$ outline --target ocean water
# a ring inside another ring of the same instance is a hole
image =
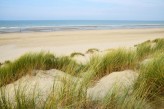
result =
[[[142,28],[164,28],[164,21],[123,21],[105,20],[17,20],[13,21],[5,20],[0,20],[0,33],[17,32],[32,32],[55,31],[65,31],[82,30],[100,30],[117,29],[125,29]]]

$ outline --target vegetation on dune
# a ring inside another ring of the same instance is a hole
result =
[[[164,39],[157,39],[153,41],[156,43],[156,44],[153,49],[153,50],[157,51],[158,50],[164,50]]]
[[[53,68],[62,70],[68,72],[72,73],[76,73],[76,71],[82,66],[80,65],[79,65],[74,61],[70,59],[71,58],[66,56],[60,57],[55,57],[53,54],[49,53],[39,52],[41,53],[28,53],[22,56],[18,59],[13,62],[11,62],[7,64],[0,68],[0,86],[4,85],[16,80],[26,74],[30,74],[32,70],[36,69],[40,69],[44,70],[51,69]]]
[[[143,59],[147,58],[148,55],[152,52],[151,43],[147,42],[149,43],[143,43],[139,45],[138,45],[136,49],[137,49],[136,52],[137,58],[142,60]]]
[[[164,50],[164,39],[156,39],[152,41],[149,40],[142,43],[136,46],[136,50],[137,58],[140,60],[142,60],[148,57],[149,56],[153,55],[155,53],[159,52],[163,52]]]
[[[13,104],[9,102],[5,95],[5,91],[1,87],[0,94],[0,109],[13,109],[22,108],[26,109],[41,108],[45,109],[54,108],[65,108],[70,109],[74,108],[85,109],[121,109],[141,109],[158,108],[162,108],[162,100],[164,100],[164,53],[164,39],[156,39],[152,41],[149,40],[145,42],[135,46],[135,49],[131,50],[127,49],[121,49],[113,50],[102,56],[98,55],[93,55],[88,63],[84,65],[78,64],[70,58],[76,55],[82,55],[79,53],[73,53],[73,55],[69,57],[67,56],[57,57],[50,53],[46,53],[42,52],[38,53],[28,53],[22,56],[18,59],[13,62],[11,62],[4,64],[0,67],[0,86],[3,86],[16,80],[23,76],[23,75],[30,74],[32,70],[37,69],[41,69],[45,70],[50,69],[58,69],[71,74],[76,75],[83,74],[83,80],[79,85],[79,82],[72,83],[71,81],[65,81],[64,84],[59,91],[52,90],[52,92],[45,101],[41,102],[40,104],[36,102],[35,91],[31,99],[24,95],[24,91],[20,90],[16,92],[16,104],[13,108]],[[127,69],[132,69],[139,73],[139,76],[135,83],[134,82],[133,90],[127,90],[124,94],[120,95],[116,88],[115,91],[109,93],[104,99],[100,100],[93,100],[87,97],[87,88],[89,84],[93,84],[95,80],[100,78],[115,71],[121,71]],[[151,58],[152,59],[144,64],[141,64],[143,60]],[[36,107],[40,105],[42,107]]]
[[[130,51],[125,49],[119,49],[108,53],[103,56],[93,56],[89,62],[86,66],[87,67],[89,71],[94,72],[90,75],[95,76],[95,78],[100,78],[107,74],[108,74],[115,71],[119,71],[127,69],[135,69],[135,67],[137,63],[137,59],[134,51]]]
[[[99,52],[99,49],[95,48],[91,48],[87,50],[86,53],[91,53],[91,54],[95,52]]]
[[[70,57],[79,56],[77,55],[85,56],[83,53],[77,52],[73,52],[75,53],[71,53]]]
[[[140,96],[143,96],[149,99],[153,99],[154,97],[163,96],[164,96],[164,91],[163,93],[164,89],[164,55],[161,55],[157,57],[152,60],[148,63],[144,65],[143,64],[139,71],[140,73],[138,80],[135,86],[139,91]]]
[[[36,69],[47,69],[54,65],[53,61],[54,57],[52,54],[46,53],[40,52],[42,53],[32,53],[34,54],[28,53],[22,56],[18,59],[13,62],[10,63],[0,68],[0,86],[4,85],[5,84],[16,80],[20,77],[30,72],[31,70]]]
[[[56,63],[52,68],[58,69],[73,75],[75,76],[79,74],[77,73],[79,73],[83,71],[84,65],[76,63],[76,61],[72,60],[70,57],[66,56],[60,56],[62,57],[57,57],[56,62],[55,60]]]

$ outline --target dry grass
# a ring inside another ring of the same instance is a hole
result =
[[[95,48],[91,48],[87,50],[86,53],[91,53],[92,54],[96,52],[99,52],[99,49]]]
[[[79,55],[82,56],[86,56],[82,53],[78,52],[73,52],[75,53],[71,53],[70,57],[79,56]]]
[[[24,55],[18,59],[13,62],[11,62],[0,67],[0,85],[3,86],[16,80],[25,75],[34,69],[50,69],[55,68],[74,75],[83,74],[83,80],[81,84],[78,84],[78,82],[73,83],[69,81],[65,81],[63,86],[58,93],[53,90],[46,101],[42,102],[42,104],[36,104],[36,100],[34,96],[30,99],[28,97],[24,96],[23,91],[17,91],[16,101],[16,105],[11,104],[5,96],[5,92],[1,87],[0,100],[0,108],[3,109],[28,109],[39,108],[46,109],[55,108],[59,108],[74,109],[72,108],[81,109],[139,109],[162,108],[162,101],[164,97],[164,62],[164,52],[163,54],[164,46],[164,39],[157,39],[153,41],[148,41],[143,43],[136,46],[136,50],[120,49],[115,50],[110,52],[103,56],[97,55],[92,57],[89,62],[85,65],[78,64],[69,57],[65,56],[59,57],[54,56],[53,54],[41,52],[42,53],[29,53]],[[95,82],[91,80],[99,79],[105,75],[109,74],[115,71],[127,70],[125,69],[132,69],[139,72],[139,77],[135,83],[131,92],[127,91],[123,95],[119,96],[117,89],[113,92],[108,94],[104,99],[100,100],[94,101],[88,98],[86,94],[87,90],[89,84]],[[138,66],[142,61],[150,57],[153,59],[145,64],[144,64],[139,67]],[[78,55],[82,55],[79,53],[74,53],[73,56]],[[154,44],[152,47],[152,43]],[[39,105],[40,107],[36,107]]]

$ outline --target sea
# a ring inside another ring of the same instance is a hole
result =
[[[5,33],[24,32],[42,32],[61,31],[66,31],[85,30],[103,30],[120,29],[127,29],[146,28],[164,28],[164,21],[137,21],[119,20],[0,20],[0,33]]]

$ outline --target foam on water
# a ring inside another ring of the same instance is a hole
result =
[[[123,21],[105,20],[26,20],[8,21],[2,21],[1,19],[0,24],[0,33],[17,32],[35,32],[50,31],[54,31],[77,30],[100,30],[117,29],[122,29],[127,28],[125,29],[136,28],[164,28],[164,21]]]

